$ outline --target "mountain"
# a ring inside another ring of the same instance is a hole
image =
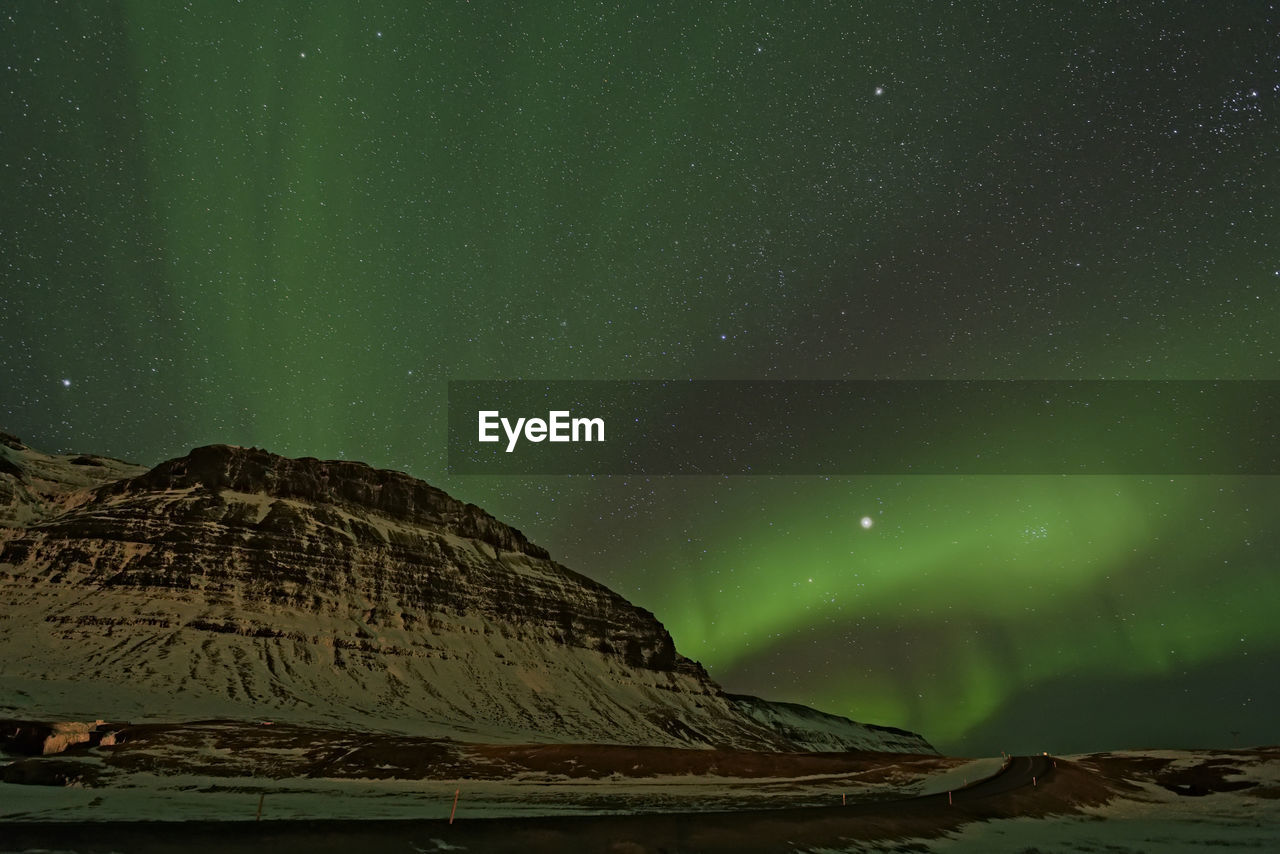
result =
[[[30,448],[13,435],[0,431],[0,538],[5,528],[18,528],[41,521],[89,498],[91,487],[144,473],[146,468],[105,457],[89,455],[48,455]]]
[[[208,445],[148,470],[104,457],[43,455],[6,433],[0,437],[0,714],[31,720],[128,720],[260,719],[492,742],[559,742],[728,747],[777,751],[872,750],[933,753],[915,733],[865,725],[798,706],[726,694],[697,663],[677,653],[671,636],[653,614],[551,559],[547,551],[481,509],[405,474],[354,462],[283,458],[255,448]]]

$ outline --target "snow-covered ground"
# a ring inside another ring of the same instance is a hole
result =
[[[66,748],[64,733],[76,728],[9,724],[12,747],[33,754],[0,760],[0,779],[27,780],[28,784],[0,783],[0,821],[243,820],[256,817],[260,798],[265,815],[277,819],[334,818],[445,818],[459,789],[459,811],[474,817],[655,812],[663,813],[840,805],[870,799],[899,798],[957,788],[999,770],[1000,760],[965,760],[906,754],[789,754],[607,745],[472,744],[391,734],[305,728],[282,723],[219,721],[121,728],[107,723],[90,729],[99,743],[72,743],[68,751],[39,756],[41,750]]]
[[[903,791],[908,794],[918,796],[957,790],[977,781],[995,775],[1006,763],[1002,757],[988,757],[969,760],[937,773],[921,778],[918,785],[908,786]]]
[[[1100,806],[1085,806],[1075,815],[1001,819],[971,823],[942,839],[918,839],[916,851],[940,854],[987,854],[991,852],[1037,852],[1049,854],[1097,851],[1109,854],[1184,854],[1233,850],[1264,852],[1280,851],[1280,764],[1275,754],[1255,758],[1239,751],[1215,753],[1166,750],[1146,750],[1114,754],[1122,761],[1156,760],[1162,774],[1174,775],[1217,766],[1236,770],[1219,776],[1227,783],[1252,783],[1251,787],[1196,795],[1178,794],[1140,774],[1126,775],[1125,780],[1137,789]],[[1091,763],[1093,755],[1068,757],[1075,762]],[[848,851],[902,850],[859,846]]]
[[[1224,794],[1205,804],[1139,804],[1125,801],[1081,816],[997,820],[966,825],[959,833],[944,840],[918,840],[924,847],[915,850],[949,854],[981,854],[1034,851],[1043,854],[1075,854],[1092,851],[1114,854],[1199,854],[1235,850],[1261,852],[1280,851],[1280,812],[1273,804],[1260,806],[1248,797]]]
[[[768,778],[672,775],[638,778],[616,775],[599,779],[579,779],[527,772],[505,780],[303,779],[276,780],[184,774],[164,775],[137,773],[116,777],[110,785],[93,788],[0,784],[0,821],[25,821],[254,820],[261,800],[265,819],[447,819],[456,791],[459,818],[651,812],[666,813],[838,805],[845,801],[906,796],[922,791],[944,791],[961,778],[949,772],[942,781],[850,773]]]
[[[905,756],[831,772],[747,776],[709,773],[599,773],[600,756],[584,745],[578,763],[565,746],[552,746],[551,764],[536,745],[514,753],[509,746],[460,746],[455,756],[469,755],[479,778],[277,777],[109,769],[102,750],[83,753],[77,761],[98,762],[111,784],[89,788],[0,785],[0,826],[49,835],[52,843],[76,838],[74,828],[102,824],[102,835],[121,835],[109,822],[207,820],[234,822],[251,828],[261,806],[263,821],[290,821],[268,829],[290,851],[307,849],[307,819],[354,819],[359,823],[340,829],[351,839],[370,833],[385,841],[399,822],[374,826],[361,823],[381,819],[447,819],[458,795],[456,819],[475,840],[507,839],[527,854],[550,850],[581,831],[589,841],[626,841],[625,851],[684,850],[678,840],[701,839],[708,850],[935,853],[1118,854],[1280,850],[1280,749],[1210,752],[1150,751],[1063,757],[1041,784],[950,806],[944,801],[902,801],[911,794],[950,791],[1001,768],[1001,759],[962,760]],[[266,745],[286,764],[307,759],[303,753]],[[552,826],[521,820],[537,816],[561,816],[574,824]],[[441,825],[413,825],[415,834],[442,831]],[[768,815],[758,809],[814,807]],[[475,819],[509,818],[491,829]],[[743,761],[741,755],[726,756],[724,766]],[[493,764],[495,755],[506,757],[506,766]],[[838,808],[844,798],[858,810]],[[561,774],[547,767],[574,769]]]

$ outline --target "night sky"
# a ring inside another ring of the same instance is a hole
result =
[[[802,378],[807,379],[1280,379],[1280,10],[1272,3],[450,3],[132,3],[8,3],[0,12],[0,426],[45,451],[91,451],[149,464],[218,441],[407,470],[510,521],[564,562],[652,610],[727,689],[810,704],[866,721],[912,728],[954,753],[1280,742],[1280,479],[1263,477],[460,477],[445,472],[445,390],[448,379]]]

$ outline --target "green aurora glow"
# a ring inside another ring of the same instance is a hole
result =
[[[921,732],[945,749],[972,752],[1276,741],[1280,488],[1269,478],[1016,477],[954,478],[450,478],[444,474],[444,382],[464,378],[1278,378],[1280,160],[1274,156],[1280,72],[1276,13],[1247,2],[1201,9],[1039,8],[996,2],[945,10],[885,3],[820,5],[804,13],[755,2],[699,10],[653,3],[631,13],[587,3],[475,9],[475,4],[189,4],[181,9],[136,0],[81,9],[30,4],[7,19],[0,204],[3,425],[41,449],[94,451],[151,463],[209,441],[262,446],[287,455],[355,458],[416,474],[513,522],[564,562],[652,610],[723,685]]]

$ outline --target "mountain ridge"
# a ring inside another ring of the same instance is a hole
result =
[[[116,719],[253,716],[475,740],[622,743],[793,751],[858,749],[935,752],[915,733],[868,726],[806,708],[726,694],[698,663],[681,655],[658,618],[599,583],[563,566],[512,526],[409,475],[353,462],[281,457],[260,449],[211,444],[148,469],[97,457],[39,454],[6,433],[0,482],[0,587],[6,588],[0,623],[0,713]]]

